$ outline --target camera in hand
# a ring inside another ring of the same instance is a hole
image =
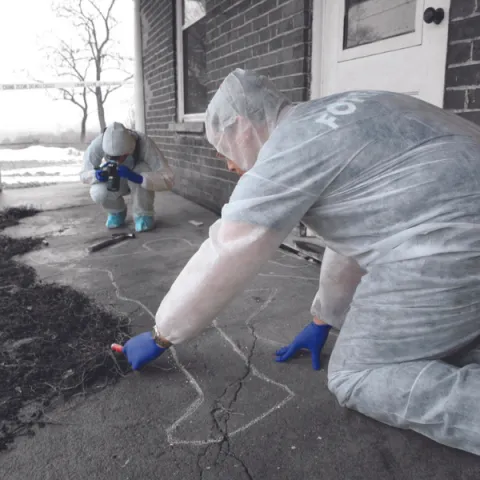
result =
[[[107,176],[107,191],[118,192],[120,185],[120,178],[118,175],[117,166],[117,162],[109,162],[105,169]]]

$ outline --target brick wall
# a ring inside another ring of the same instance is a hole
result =
[[[237,67],[252,69],[269,76],[279,89],[283,91],[295,102],[308,99],[310,80],[311,16],[311,0],[207,0],[207,65],[209,98],[211,98],[225,76]],[[176,108],[174,0],[142,0],[142,25],[146,106],[146,123],[147,131],[163,151],[176,173],[176,192],[217,212],[228,199],[235,185],[237,178],[226,170],[224,162],[216,158],[212,149],[202,134],[174,132],[168,126],[176,122]]]
[[[446,87],[444,103],[444,108],[450,110],[480,125],[480,3],[476,0],[451,0],[448,48],[447,56]]]
[[[170,159],[174,151],[174,141],[168,133],[168,125],[174,118],[176,113],[175,88],[175,69],[174,40],[173,0],[141,0],[143,62],[146,127],[147,132],[162,149],[166,156]]]

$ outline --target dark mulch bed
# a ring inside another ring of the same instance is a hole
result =
[[[108,348],[112,342],[123,343],[128,334],[127,319],[117,316],[95,304],[86,295],[66,286],[43,282],[37,278],[35,270],[12,259],[14,255],[23,254],[42,245],[42,238],[15,239],[0,234],[0,450],[5,450],[17,435],[33,435],[33,426],[43,426],[42,416],[46,408],[56,399],[66,399],[78,393],[85,393],[112,383],[128,370],[124,359],[115,358]],[[0,230],[17,224],[18,220],[38,213],[36,209],[17,208],[0,211]]]

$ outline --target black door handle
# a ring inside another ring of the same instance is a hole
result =
[[[434,23],[438,25],[442,22],[445,16],[445,12],[444,12],[443,8],[438,8],[436,9],[432,7],[428,7],[424,12],[423,17],[425,23],[429,24],[433,22]]]

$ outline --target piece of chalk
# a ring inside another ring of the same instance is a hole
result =
[[[188,222],[197,227],[198,227],[203,225],[203,222],[195,221],[196,220],[191,220]]]
[[[112,351],[119,352],[117,353],[122,353],[123,351],[123,346],[122,346],[118,344],[112,344],[111,347]]]

